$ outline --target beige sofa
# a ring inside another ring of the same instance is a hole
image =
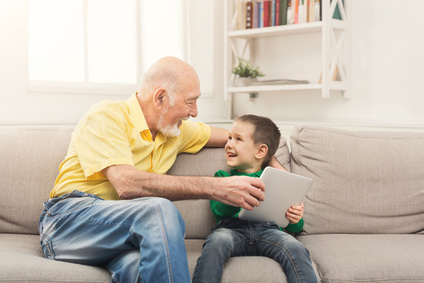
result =
[[[321,282],[424,282],[424,134],[412,133],[354,132],[326,128],[308,127],[296,127],[291,137],[291,157],[287,145],[283,142],[277,154],[280,161],[293,172],[313,178],[314,183],[305,200],[305,232],[297,238],[309,249],[314,266]],[[37,225],[43,202],[47,199],[58,171],[58,165],[65,156],[72,128],[67,126],[1,126],[0,131],[0,176],[0,282],[110,282],[109,273],[100,267],[93,267],[48,260],[43,257],[39,242]],[[191,273],[194,268],[205,238],[215,223],[206,200],[175,202],[186,222],[186,245]],[[286,282],[286,278],[277,263],[267,258],[258,257],[230,258],[224,270],[223,282]],[[222,149],[205,149],[196,155],[181,155],[169,173],[180,175],[213,175],[216,170],[226,168]]]

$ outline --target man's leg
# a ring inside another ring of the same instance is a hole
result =
[[[119,255],[107,263],[105,267],[111,274],[111,281],[114,283],[123,282],[121,283],[128,282],[141,282],[139,271],[140,255],[140,250],[130,250]]]
[[[289,282],[305,282],[307,283],[318,282],[316,275],[313,269],[308,250],[304,246],[303,244],[298,241],[292,236],[282,231],[281,232],[276,224],[274,227],[265,223],[259,224],[255,238],[257,242],[258,252],[260,256],[265,256],[273,259],[281,265]]]
[[[140,259],[138,267],[140,278],[144,281],[152,282],[156,281],[165,282],[190,282],[184,239],[185,226],[181,216],[176,208],[170,201],[160,198],[144,198],[126,201],[106,201],[78,192],[52,205],[48,203],[44,206],[49,209],[44,211],[41,217],[40,228],[41,241],[46,257],[58,260],[94,265],[105,265],[116,257],[131,250],[138,250],[140,254]],[[115,272],[118,278],[120,272],[124,272],[127,267],[123,266]],[[49,202],[54,203],[55,199]]]

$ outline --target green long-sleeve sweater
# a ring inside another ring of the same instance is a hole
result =
[[[211,209],[218,223],[222,219],[229,217],[233,217],[237,218],[239,213],[242,209],[240,207],[236,207],[224,204],[217,201],[211,200],[210,203]],[[231,169],[230,173],[220,170],[215,173],[215,177],[227,177],[237,175],[241,175],[253,177],[258,177],[262,174],[263,170],[253,173],[248,174],[239,172],[235,169]],[[291,233],[300,233],[303,227],[303,217],[298,223],[294,224],[289,224],[284,230]],[[284,228],[280,227],[281,231]]]

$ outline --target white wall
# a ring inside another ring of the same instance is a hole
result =
[[[319,94],[311,92],[277,93],[263,93],[252,103],[246,94],[234,94],[233,116],[249,113],[269,116],[281,124],[288,124],[300,122],[321,122],[331,124],[340,123],[359,125],[363,124],[380,125],[409,125],[424,128],[424,86],[422,77],[424,62],[424,38],[422,34],[424,27],[424,19],[421,14],[424,9],[424,0],[409,0],[407,5],[395,0],[351,0],[352,12],[352,69],[351,100],[345,100],[338,94],[333,93],[329,99],[322,99]],[[86,110],[96,102],[105,99],[126,99],[126,96],[107,96],[76,94],[63,94],[31,93],[27,91],[27,22],[28,0],[0,0],[0,124],[49,124],[76,123]],[[203,34],[199,32],[193,40],[203,41],[202,36],[214,36],[213,61],[213,95],[199,102],[199,120],[214,121],[222,120],[228,112],[227,105],[222,99],[223,37],[223,2],[229,0],[220,0],[215,2],[214,13],[215,21],[213,33]],[[206,13],[203,9],[198,13]],[[274,60],[272,56],[268,60]]]
[[[421,14],[424,9],[424,0],[411,0],[401,6],[399,1],[393,0],[351,0],[352,15],[351,22],[351,100],[345,100],[337,93],[333,93],[329,99],[323,99],[318,92],[292,92],[260,94],[258,99],[253,102],[249,100],[248,94],[233,94],[233,115],[238,116],[247,113],[254,113],[268,116],[283,123],[288,123],[292,121],[311,122],[323,122],[329,124],[340,123],[352,125],[405,125],[424,128],[424,86],[423,81],[424,51],[424,19]],[[262,54],[264,60],[273,60],[269,51]],[[283,49],[285,44],[283,38],[278,45]]]

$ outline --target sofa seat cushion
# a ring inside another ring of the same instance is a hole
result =
[[[41,249],[38,235],[2,234],[0,234],[0,281],[3,282],[84,282],[110,282],[110,276],[109,272],[102,268],[62,262],[45,259]]]
[[[317,266],[321,282],[424,282],[424,236],[417,234],[413,235],[395,234],[354,235],[338,234],[324,234],[320,235],[309,235],[299,236],[298,238],[307,248],[310,252],[311,257]]]
[[[277,262],[267,257],[258,257],[233,257],[229,259],[225,266],[221,282],[223,283],[230,282],[234,283],[241,282],[287,282],[286,276]],[[201,252],[204,240],[198,240],[190,239],[186,241],[186,245],[188,261],[191,275],[193,275],[197,260],[201,254]]]

